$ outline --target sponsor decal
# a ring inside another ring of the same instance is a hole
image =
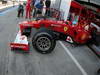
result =
[[[25,48],[25,46],[23,46],[11,45],[11,47],[18,48]]]
[[[61,27],[61,25],[55,24],[51,24],[51,26],[60,27]]]

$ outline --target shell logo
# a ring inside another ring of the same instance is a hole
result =
[[[68,29],[68,27],[64,27],[64,28],[65,33]]]

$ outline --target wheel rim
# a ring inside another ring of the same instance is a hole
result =
[[[37,39],[36,46],[38,46],[38,48],[42,51],[47,51],[51,46],[51,42],[49,38],[45,37],[40,37]]]

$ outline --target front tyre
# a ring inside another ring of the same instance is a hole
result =
[[[56,42],[53,37],[53,36],[46,32],[40,32],[38,33],[33,37],[32,42],[33,45],[36,50],[37,51],[43,54],[51,53],[55,47],[56,43]]]

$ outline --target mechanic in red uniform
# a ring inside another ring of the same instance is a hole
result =
[[[31,0],[27,0],[26,7],[26,18],[31,18]]]

